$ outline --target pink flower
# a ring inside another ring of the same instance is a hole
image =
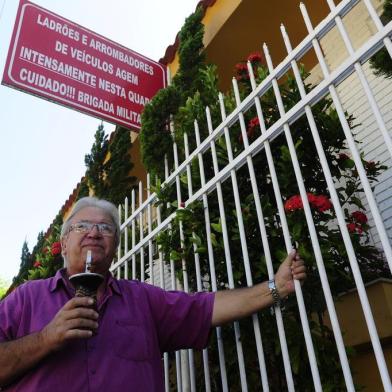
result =
[[[355,223],[348,223],[347,226],[348,231],[351,233],[355,233],[356,229],[356,227]]]
[[[42,265],[40,261],[38,260],[37,259],[33,265],[35,269],[36,268],[37,268],[41,266]]]

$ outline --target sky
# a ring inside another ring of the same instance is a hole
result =
[[[31,251],[35,244],[38,233],[46,230],[85,172],[84,156],[90,152],[96,130],[100,124],[100,120],[33,96],[1,85],[0,90],[0,238],[0,278],[10,281],[19,272],[21,249],[25,239]],[[110,0],[35,0],[34,3],[62,16],[156,61],[163,57],[167,46],[172,44],[186,17],[194,11],[199,0]],[[0,0],[0,72],[2,77],[19,1],[15,0]],[[105,130],[108,134],[114,130],[114,125],[104,122]]]

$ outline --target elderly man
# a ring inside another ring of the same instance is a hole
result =
[[[66,268],[57,272],[53,278],[28,282],[20,287],[0,303],[0,386],[6,391],[53,391],[57,390],[78,391],[160,391],[164,390],[161,353],[185,348],[202,348],[207,345],[210,328],[250,315],[257,311],[270,306],[281,297],[285,297],[294,291],[294,279],[304,280],[306,276],[303,260],[293,251],[277,270],[274,282],[266,282],[247,288],[189,295],[182,292],[169,292],[137,281],[117,280],[110,274],[109,269],[118,243],[119,229],[117,210],[111,203],[93,198],[83,198],[77,202],[62,229],[61,238],[63,255],[66,262]],[[97,308],[92,307],[93,300],[88,297],[74,297],[74,290],[68,278],[72,275],[84,271],[87,251],[92,251],[92,271],[104,275],[105,279],[98,290]]]

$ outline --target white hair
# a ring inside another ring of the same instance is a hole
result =
[[[102,210],[109,215],[112,221],[115,226],[116,233],[115,237],[116,239],[116,246],[119,242],[120,238],[120,227],[119,220],[118,211],[115,205],[108,201],[103,199],[99,199],[95,197],[83,197],[76,202],[72,209],[70,214],[67,218],[63,223],[61,231],[60,238],[61,239],[68,233],[72,218],[81,210],[88,207],[93,207],[98,208]]]

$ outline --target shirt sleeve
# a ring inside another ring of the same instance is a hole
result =
[[[188,294],[180,291],[166,291],[154,286],[150,286],[146,285],[145,288],[152,313],[156,326],[160,347],[162,352],[188,348],[202,349],[207,345],[211,327],[213,307],[215,294],[210,292],[200,292],[192,294]]]
[[[24,303],[23,298],[24,284],[16,289],[4,299],[0,301],[0,342],[9,341],[15,339],[17,335],[17,331],[20,324],[21,316],[21,311]]]

